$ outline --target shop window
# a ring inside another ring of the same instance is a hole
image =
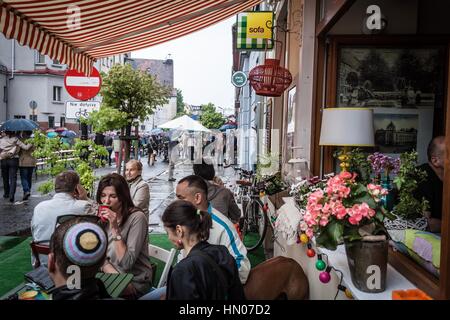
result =
[[[60,117],[60,126],[63,127],[67,124],[66,123],[65,117]]]
[[[37,122],[37,115],[29,115],[29,119],[33,121]]]
[[[53,116],[48,116],[48,124],[49,128],[54,128],[55,126],[55,117]]]
[[[53,86],[53,101],[60,102],[61,100],[61,95],[62,87],[57,86]]]

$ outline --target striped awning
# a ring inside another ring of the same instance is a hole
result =
[[[83,0],[79,1],[57,0],[48,1],[36,0],[0,0],[0,31],[9,39],[16,39],[21,45],[25,45],[82,72],[89,74],[94,61],[98,58],[124,53],[148,47],[183,36],[214,24],[252,7],[261,2],[261,0]]]

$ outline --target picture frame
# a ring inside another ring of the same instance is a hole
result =
[[[374,109],[374,127],[376,150],[397,157],[403,152],[414,150],[418,151],[418,163],[427,162],[427,146],[434,134],[433,122],[436,111],[444,109],[445,97],[445,70],[441,66],[446,64],[446,47],[438,45],[405,46],[399,45],[395,46],[343,44],[337,47],[336,84],[335,99],[336,107],[365,107]]]

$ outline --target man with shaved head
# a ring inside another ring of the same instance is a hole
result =
[[[443,199],[442,195],[443,189],[444,167],[446,151],[445,138],[444,136],[438,136],[433,138],[428,147],[427,154],[428,158],[428,162],[418,167],[427,172],[427,179],[419,185],[417,191],[417,198],[420,199],[425,198],[429,203],[429,211],[424,214],[428,219],[428,227],[431,232],[441,233],[441,228],[442,206]]]

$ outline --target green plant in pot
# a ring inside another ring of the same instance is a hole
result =
[[[397,204],[393,207],[393,214],[396,216],[397,220],[404,220],[403,224],[408,228],[417,228],[416,226],[423,225],[423,228],[418,228],[419,229],[423,229],[426,227],[426,223],[421,223],[420,220],[427,221],[423,216],[423,212],[428,210],[429,205],[427,200],[425,198],[419,199],[416,195],[417,186],[427,178],[427,172],[417,167],[417,152],[413,151],[401,154],[400,159],[400,168],[397,176],[394,180],[394,183],[399,191]]]
[[[302,211],[303,220],[300,225],[300,229],[310,238],[314,237],[317,245],[334,251],[340,243],[344,242],[353,283],[359,290],[372,293],[384,291],[387,266],[388,235],[383,220],[394,218],[382,205],[381,199],[388,192],[379,185],[356,182],[357,173],[341,172],[340,174],[328,179],[324,188],[312,192],[308,197],[306,209]]]

